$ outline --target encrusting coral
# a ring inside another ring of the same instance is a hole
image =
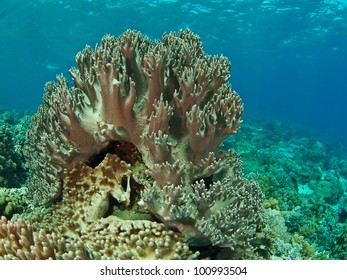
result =
[[[226,137],[238,131],[243,108],[242,101],[228,83],[230,64],[227,58],[205,55],[199,37],[188,30],[163,35],[162,41],[151,41],[139,32],[129,30],[117,38],[107,35],[94,50],[87,46],[76,58],[78,67],[70,70],[74,85],[70,88],[64,76],[57,76],[57,82],[46,84],[43,102],[33,119],[27,134],[27,140],[24,153],[33,174],[27,184],[33,200],[38,204],[56,201],[51,218],[47,216],[44,220],[50,219],[60,226],[66,237],[71,230],[79,237],[75,241],[82,241],[93,258],[124,258],[117,251],[124,242],[128,245],[127,258],[142,258],[143,248],[136,245],[142,233],[155,251],[153,258],[160,258],[168,245],[175,253],[168,258],[192,258],[197,256],[188,249],[186,242],[193,246],[213,245],[238,250],[252,251],[252,241],[263,223],[262,194],[257,184],[243,177],[240,158],[233,151],[223,152],[217,150]],[[98,242],[108,246],[98,255]],[[136,215],[135,222],[123,216]],[[118,240],[123,235],[122,243]],[[67,218],[75,220],[67,222]]]

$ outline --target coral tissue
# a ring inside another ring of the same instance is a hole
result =
[[[262,223],[262,194],[257,184],[243,177],[240,158],[233,151],[221,152],[219,148],[225,138],[238,131],[243,110],[242,100],[228,82],[230,75],[230,63],[226,57],[209,56],[204,53],[199,37],[188,30],[163,35],[162,40],[153,41],[136,31],[129,30],[117,38],[106,35],[95,49],[87,47],[76,56],[77,67],[70,70],[73,84],[70,88],[64,76],[58,76],[57,81],[46,83],[43,102],[34,117],[28,132],[25,154],[33,175],[28,183],[32,199],[39,204],[61,200],[54,210],[61,215],[70,212],[80,213],[79,224],[76,228],[82,236],[92,235],[86,232],[92,223],[104,224],[103,219],[112,220],[110,206],[112,202],[117,213],[124,211],[146,213],[155,219],[150,222],[152,229],[154,223],[161,223],[157,228],[163,231],[162,226],[182,234],[190,246],[212,245],[229,248],[233,251],[250,249],[252,240]],[[99,170],[91,171],[100,163]],[[115,226],[120,224],[118,217]]]

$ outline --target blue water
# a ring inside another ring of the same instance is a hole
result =
[[[54,79],[56,75],[62,72],[68,76],[68,69],[75,65],[74,56],[87,44],[94,46],[104,34],[109,33],[117,36],[129,28],[137,29],[152,38],[160,38],[163,32],[175,31],[188,27],[201,36],[207,54],[225,54],[232,62],[231,82],[234,88],[243,98],[245,105],[245,118],[263,119],[294,123],[315,129],[324,136],[330,134],[347,139],[347,4],[346,0],[321,1],[317,0],[250,0],[242,1],[233,0],[191,1],[169,0],[123,1],[100,0],[96,1],[86,0],[73,1],[61,0],[1,0],[0,11],[0,107],[7,109],[35,109],[41,102],[45,82]]]

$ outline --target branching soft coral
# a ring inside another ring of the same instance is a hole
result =
[[[106,35],[94,51],[88,47],[76,56],[78,68],[70,71],[75,86],[69,88],[66,79],[59,75],[56,83],[47,83],[43,103],[33,120],[27,136],[27,147],[25,153],[40,187],[35,193],[35,199],[39,202],[46,202],[53,199],[59,195],[62,183],[56,179],[62,177],[63,168],[71,166],[76,162],[85,161],[97,154],[112,141],[130,142],[137,147],[147,168],[154,174],[160,164],[174,166],[178,163],[196,167],[186,169],[186,180],[191,182],[194,178],[212,175],[214,170],[208,170],[208,166],[216,150],[224,138],[238,130],[243,109],[240,97],[226,83],[229,78],[229,70],[230,64],[225,57],[213,57],[204,55],[199,38],[188,30],[177,33],[164,34],[162,42],[157,41],[153,42],[136,31],[127,31],[117,39]]]
[[[89,46],[76,56],[77,67],[70,70],[74,84],[71,88],[63,76],[57,76],[57,82],[46,84],[43,103],[34,117],[28,133],[25,154],[34,176],[27,183],[35,203],[44,203],[53,201],[62,194],[62,185],[65,193],[75,190],[64,180],[64,171],[73,169],[84,162],[92,165],[96,157],[111,150],[119,157],[115,160],[107,156],[108,166],[102,176],[109,179],[94,178],[94,184],[107,186],[94,195],[90,193],[90,205],[99,205],[93,215],[102,219],[111,196],[124,208],[137,204],[156,217],[167,226],[182,232],[191,245],[216,245],[225,247],[249,249],[251,241],[262,222],[262,195],[256,183],[244,179],[239,158],[233,153],[222,153],[217,150],[224,139],[238,130],[243,110],[242,100],[228,83],[230,64],[226,57],[209,56],[204,53],[199,37],[188,30],[163,35],[162,41],[152,41],[137,31],[129,30],[117,38],[107,35],[93,51]],[[118,169],[121,177],[108,178],[114,169]],[[115,183],[125,177],[127,183]]]
[[[241,170],[241,163],[238,156],[230,154],[221,162],[223,167],[208,180],[198,180],[190,185],[174,184],[169,184],[162,186],[155,184],[146,188],[142,195],[142,200],[140,204],[146,206],[149,210],[157,215],[167,226],[175,228],[184,233],[190,244],[195,245],[217,245],[221,247],[228,247],[234,250],[248,250],[252,248],[251,243],[262,222],[262,204],[263,196],[258,186],[255,182],[245,180],[242,175]]]

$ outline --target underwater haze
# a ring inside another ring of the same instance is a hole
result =
[[[231,77],[230,81],[245,103],[245,118],[286,122],[314,129],[323,135],[331,134],[347,139],[347,119],[346,115],[347,93],[347,0],[263,0],[210,0],[206,1],[150,0],[141,1],[83,0],[74,1],[60,0],[1,0],[0,15],[0,66],[0,93],[1,97],[0,109],[36,109],[42,101],[44,83],[55,79],[56,75],[62,73],[69,78],[68,69],[75,65],[74,56],[88,44],[94,47],[104,34],[120,35],[127,29],[137,29],[152,39],[161,38],[162,33],[188,28],[200,36],[206,52],[211,55],[226,55],[232,63]]]

